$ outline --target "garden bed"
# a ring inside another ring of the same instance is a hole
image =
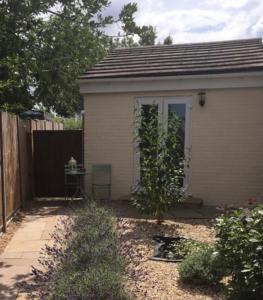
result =
[[[188,286],[181,283],[179,277],[178,268],[179,264],[173,263],[168,263],[161,261],[153,261],[148,258],[153,256],[155,243],[152,238],[155,235],[165,235],[173,237],[178,236],[182,236],[208,243],[213,241],[214,233],[212,228],[213,220],[203,219],[189,219],[185,218],[175,219],[170,215],[166,218],[162,225],[157,225],[155,220],[143,218],[137,211],[126,202],[118,203],[116,200],[111,206],[117,215],[119,224],[118,229],[122,237],[122,245],[130,244],[137,258],[136,262],[131,264],[131,271],[136,270],[142,274],[139,280],[132,277],[127,280],[127,287],[133,295],[132,299],[169,300],[183,300],[187,299],[196,300],[217,300],[221,299],[217,287],[212,287]]]
[[[155,243],[152,238],[154,235],[185,236],[195,240],[199,240],[205,242],[211,242],[213,239],[213,232],[211,228],[211,221],[205,220],[182,219],[173,221],[168,219],[161,225],[156,225],[155,220],[150,220],[135,218],[120,218],[118,227],[123,237],[123,243],[131,245],[135,254],[138,258],[131,267],[131,270],[138,270],[142,275],[138,280],[136,278],[129,278],[127,282],[127,287],[133,295],[132,299],[144,299],[157,300],[161,299],[168,300],[183,300],[187,299],[196,300],[217,300],[221,299],[218,294],[217,287],[212,287],[191,286],[182,284],[179,278],[178,268],[179,264],[173,263],[167,263],[163,261],[153,261],[148,258],[153,256]]]

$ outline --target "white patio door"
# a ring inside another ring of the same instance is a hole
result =
[[[184,140],[185,168],[185,175],[184,186],[186,193],[190,194],[190,177],[191,155],[191,119],[192,97],[142,97],[137,99],[137,106],[140,111],[147,109],[151,105],[156,105],[156,113],[158,110],[158,115],[159,119],[164,126],[167,126],[167,122],[169,117],[169,112],[175,112],[178,117],[182,120],[184,133]],[[135,156],[135,182],[139,179],[140,173],[140,155],[138,152]]]

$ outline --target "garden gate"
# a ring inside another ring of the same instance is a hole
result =
[[[83,163],[83,134],[82,130],[63,130],[59,131],[35,131],[34,134],[34,175],[35,197],[64,197],[64,167],[72,156],[76,159],[78,163]]]

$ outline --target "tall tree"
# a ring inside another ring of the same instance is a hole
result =
[[[16,112],[30,108],[36,103],[41,103],[48,109],[53,109],[63,115],[69,115],[80,108],[80,95],[78,91],[77,79],[78,75],[100,59],[105,53],[106,40],[103,31],[104,26],[112,22],[112,17],[102,18],[101,10],[110,4],[108,0],[61,0],[57,1],[51,0],[1,0],[0,5],[0,103],[1,108]]]
[[[137,10],[137,4],[132,3],[124,6],[116,20],[112,16],[103,17],[102,11],[111,4],[109,0],[0,0],[0,109],[12,111],[17,113],[30,108],[39,103],[48,110],[53,110],[64,116],[68,116],[81,109],[82,103],[77,80],[79,75],[90,68],[104,56],[109,48],[113,47],[134,46],[138,45],[133,39],[136,34],[139,38],[139,45],[144,45],[153,44],[156,37],[155,29],[151,26],[137,26],[134,19],[134,15]],[[115,22],[120,23],[123,31],[118,39],[105,35],[105,27]]]
[[[138,34],[140,38],[139,43],[140,46],[144,46],[153,45],[155,44],[155,41],[157,37],[156,30],[153,26],[147,26],[143,25],[145,26],[140,27],[138,31]]]
[[[172,45],[173,44],[173,40],[171,36],[169,36],[171,35],[167,36],[164,40],[163,44],[166,45]]]
[[[142,25],[144,26],[139,26],[136,24],[134,15],[138,10],[137,3],[129,3],[123,7],[119,15],[119,19],[115,21],[121,23],[122,33],[119,33],[119,37],[115,41],[115,47],[124,47],[141,46],[154,45],[157,37],[156,30],[153,26],[149,25],[150,26]],[[138,43],[135,42],[136,35],[139,38]]]

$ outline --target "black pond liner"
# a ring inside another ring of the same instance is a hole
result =
[[[154,255],[148,259],[157,261],[174,262],[180,262],[184,260],[184,257],[176,257],[172,254],[171,247],[173,244],[173,248],[183,240],[192,240],[190,239],[185,237],[179,236],[174,237],[158,236],[153,236],[153,239],[157,244],[154,249]]]

